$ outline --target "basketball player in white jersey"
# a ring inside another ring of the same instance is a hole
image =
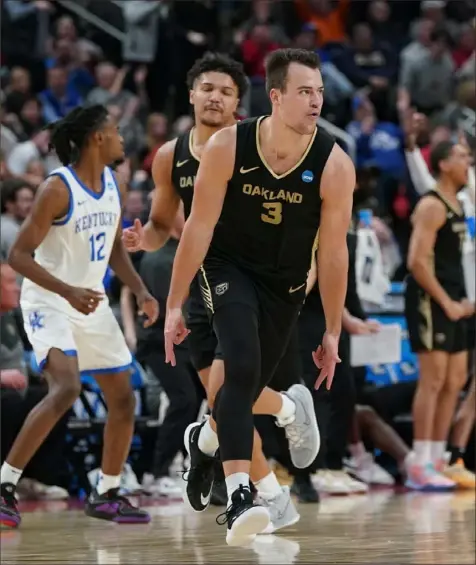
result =
[[[51,144],[64,166],[54,171],[39,188],[31,213],[23,225],[9,255],[9,264],[25,278],[21,295],[21,304],[25,328],[39,365],[46,375],[49,386],[49,393],[30,413],[1,469],[0,484],[0,524],[16,528],[21,522],[14,495],[16,485],[25,467],[62,415],[73,405],[81,390],[80,374],[83,370],[94,375],[103,392],[108,408],[108,418],[104,432],[104,444],[100,479],[85,505],[86,515],[119,523],[147,523],[151,519],[147,513],[134,507],[123,497],[119,496],[120,474],[129,452],[134,424],[134,397],[130,382],[131,356],[119,326],[109,306],[102,283],[108,263],[119,278],[135,293],[139,306],[146,316],[146,324],[153,323],[158,316],[158,307],[134,269],[121,240],[121,202],[122,190],[108,165],[124,159],[123,142],[117,128],[102,105],[86,108],[78,107],[52,127]]]

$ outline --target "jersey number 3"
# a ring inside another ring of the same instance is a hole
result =
[[[265,212],[261,213],[261,220],[264,222],[276,225],[280,224],[282,221],[282,203],[278,202],[267,202],[262,204]]]
[[[90,261],[101,261],[105,259],[104,248],[106,236],[105,232],[101,232],[96,234],[91,235],[89,239],[90,245]]]

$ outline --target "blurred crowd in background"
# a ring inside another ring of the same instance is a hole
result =
[[[122,222],[126,228],[138,217],[146,221],[152,188],[151,167],[155,153],[162,144],[193,126],[185,75],[196,59],[208,51],[224,51],[243,63],[251,88],[240,105],[239,118],[268,113],[271,108],[264,88],[264,62],[268,53],[281,46],[294,46],[319,52],[326,93],[321,125],[328,128],[354,159],[357,170],[356,209],[372,209],[374,229],[380,244],[388,279],[403,280],[410,229],[410,216],[420,194],[428,189],[408,161],[417,156],[419,170],[430,175],[429,153],[434,145],[445,139],[463,140],[474,149],[476,141],[476,76],[474,3],[470,0],[426,0],[422,1],[352,0],[77,0],[73,2],[46,0],[4,0],[2,4],[0,169],[2,181],[1,252],[5,256],[31,206],[36,188],[60,162],[48,152],[49,134],[43,126],[62,117],[79,104],[104,104],[118,120],[124,138],[127,158],[119,171],[130,183]],[[120,309],[120,286],[111,274],[108,290]],[[128,344],[134,349],[134,336],[128,335]],[[40,478],[50,485],[53,479]]]

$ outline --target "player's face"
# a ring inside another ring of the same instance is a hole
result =
[[[198,77],[190,94],[190,103],[194,107],[194,111],[196,122],[211,127],[223,127],[233,123],[239,102],[237,86],[229,75],[219,72],[207,72]]]
[[[453,148],[449,157],[446,161],[445,166],[447,172],[455,184],[459,187],[464,187],[468,181],[468,175],[470,164],[470,160],[471,158],[470,153],[466,147],[457,143]]]
[[[116,121],[112,116],[108,116],[106,121],[97,138],[99,142],[102,156],[104,163],[111,164],[121,162],[125,159],[123,140]]]
[[[312,69],[306,66],[292,62],[288,68],[286,87],[284,91],[273,89],[269,92],[274,111],[279,116],[283,123],[298,133],[303,135],[310,134],[314,131],[317,119],[322,109],[324,88],[321,74],[318,69]]]

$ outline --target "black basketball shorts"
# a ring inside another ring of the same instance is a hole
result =
[[[266,278],[255,273],[246,270],[228,261],[208,258],[199,273],[200,286],[204,303],[213,322],[214,329],[219,341],[223,332],[233,331],[234,319],[226,320],[220,315],[220,328],[214,315],[218,310],[226,305],[236,304],[246,306],[250,316],[255,316],[258,322],[261,357],[261,382],[263,387],[269,383],[278,365],[286,350],[296,323],[304,297],[304,288],[299,292],[294,292],[288,295],[288,289],[292,287],[283,283],[280,288],[274,283],[271,277]]]
[[[468,350],[468,341],[467,332],[468,324],[466,319],[455,321],[449,319],[440,305],[433,300],[424,290],[417,285],[413,279],[409,278],[405,293],[405,314],[411,348],[414,353],[420,353],[434,351],[442,351],[452,354]],[[454,297],[455,301],[460,298]]]
[[[187,302],[187,326],[190,331],[186,341],[189,349],[191,361],[196,371],[201,371],[210,367],[215,358],[220,358],[217,340],[210,318],[205,307],[197,280],[194,280],[190,288],[189,298]]]

